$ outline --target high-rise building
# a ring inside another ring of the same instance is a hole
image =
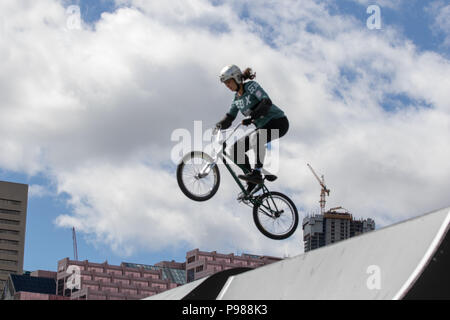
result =
[[[369,218],[368,219],[362,220],[353,220],[351,226],[350,233],[350,237],[356,236],[363,233],[370,231],[375,230],[375,221]]]
[[[26,223],[28,192],[28,185],[8,182],[0,181],[0,292],[2,292],[10,273],[15,274],[22,275],[23,271],[24,255],[24,248]]]
[[[331,209],[323,214],[308,216],[303,219],[303,229],[304,251],[307,252],[336,242],[350,238],[369,231],[375,230],[375,223],[373,219],[359,220],[354,220],[352,215],[346,211],[342,212],[336,211],[343,208],[334,208],[336,209]]]

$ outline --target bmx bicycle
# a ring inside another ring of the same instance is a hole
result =
[[[248,192],[228,162],[234,162],[231,156],[226,153],[227,141],[242,124],[239,124],[227,138],[222,141],[221,136],[222,131],[227,131],[219,128],[215,128],[212,133],[211,142],[215,142],[221,146],[218,152],[213,151],[214,155],[210,155],[202,151],[192,151],[184,155],[177,167],[177,182],[182,192],[190,199],[196,201],[206,201],[212,198],[218,190],[220,183],[220,173],[217,160],[221,159],[234,180],[242,191],[238,200],[243,203],[253,208],[253,217],[255,225],[261,233],[270,238],[276,240],[282,240],[288,238],[296,231],[298,224],[298,214],[296,206],[290,198],[280,192],[270,191],[266,185],[266,181],[274,181],[278,178],[263,169],[263,182],[259,184],[250,192]]]

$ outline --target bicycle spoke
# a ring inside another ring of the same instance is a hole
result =
[[[204,196],[208,194],[213,188],[215,181],[214,172],[210,170],[209,174],[199,179],[199,174],[204,167],[210,163],[203,158],[193,158],[184,163],[185,169],[183,172],[182,178],[187,189],[194,194],[198,196]]]
[[[271,218],[273,218],[274,214],[273,215],[273,210],[269,207],[268,207],[263,204],[259,207],[259,210],[267,216]]]
[[[217,191],[220,184],[220,173],[213,158],[201,151],[194,151],[184,156],[184,157],[177,167],[177,182],[182,192],[189,198],[195,201],[206,201],[213,197]]]
[[[260,223],[263,227],[265,229],[272,234],[277,235],[281,235],[286,233],[291,230],[294,225],[295,219],[293,211],[290,205],[282,198],[275,196],[270,195],[264,199],[258,209],[258,215]],[[275,214],[281,212],[280,216],[276,218]],[[268,209],[271,213],[266,212]],[[273,210],[273,208],[277,208],[277,210]],[[269,201],[268,197],[272,198]]]

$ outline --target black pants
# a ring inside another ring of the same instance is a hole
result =
[[[272,141],[282,137],[288,132],[289,124],[287,117],[284,117],[270,120],[266,125],[260,128],[254,133],[252,135],[248,135],[235,142],[231,149],[233,159],[236,164],[246,173],[251,171],[251,167],[249,159],[246,153],[252,148],[255,149],[256,157],[256,168],[262,168],[264,160],[266,144]]]

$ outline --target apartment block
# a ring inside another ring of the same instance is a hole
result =
[[[356,236],[370,231],[375,230],[375,222],[373,219],[367,218],[369,219],[359,220],[353,220],[351,226],[350,233],[350,237]]]
[[[353,219],[352,215],[348,213],[341,213],[329,211],[324,214],[325,238],[325,243],[330,244],[350,238],[350,226]]]
[[[216,251],[209,252],[201,251],[197,249],[190,251],[186,253],[186,279],[188,283],[224,270],[241,267],[255,268],[278,261],[282,260],[281,258],[266,256],[261,256],[248,254],[236,255],[232,253],[228,254],[217,253]]]
[[[0,293],[2,292],[10,273],[21,275],[23,272],[25,237],[28,193],[28,185],[8,182],[0,181]]]
[[[331,244],[350,238],[369,231],[375,230],[375,221],[371,219],[359,220],[355,220],[349,212],[342,208],[333,208],[321,215],[313,215],[305,217],[303,221],[303,229],[304,251],[306,252]],[[339,212],[338,210],[344,210],[343,212]]]
[[[162,268],[126,263],[122,263],[120,266],[110,265],[106,262],[102,263],[95,263],[87,261],[77,261],[66,258],[58,262],[57,281],[57,295],[68,297],[74,300],[136,300],[144,298],[178,286],[178,284],[165,277],[164,272],[170,272]]]

